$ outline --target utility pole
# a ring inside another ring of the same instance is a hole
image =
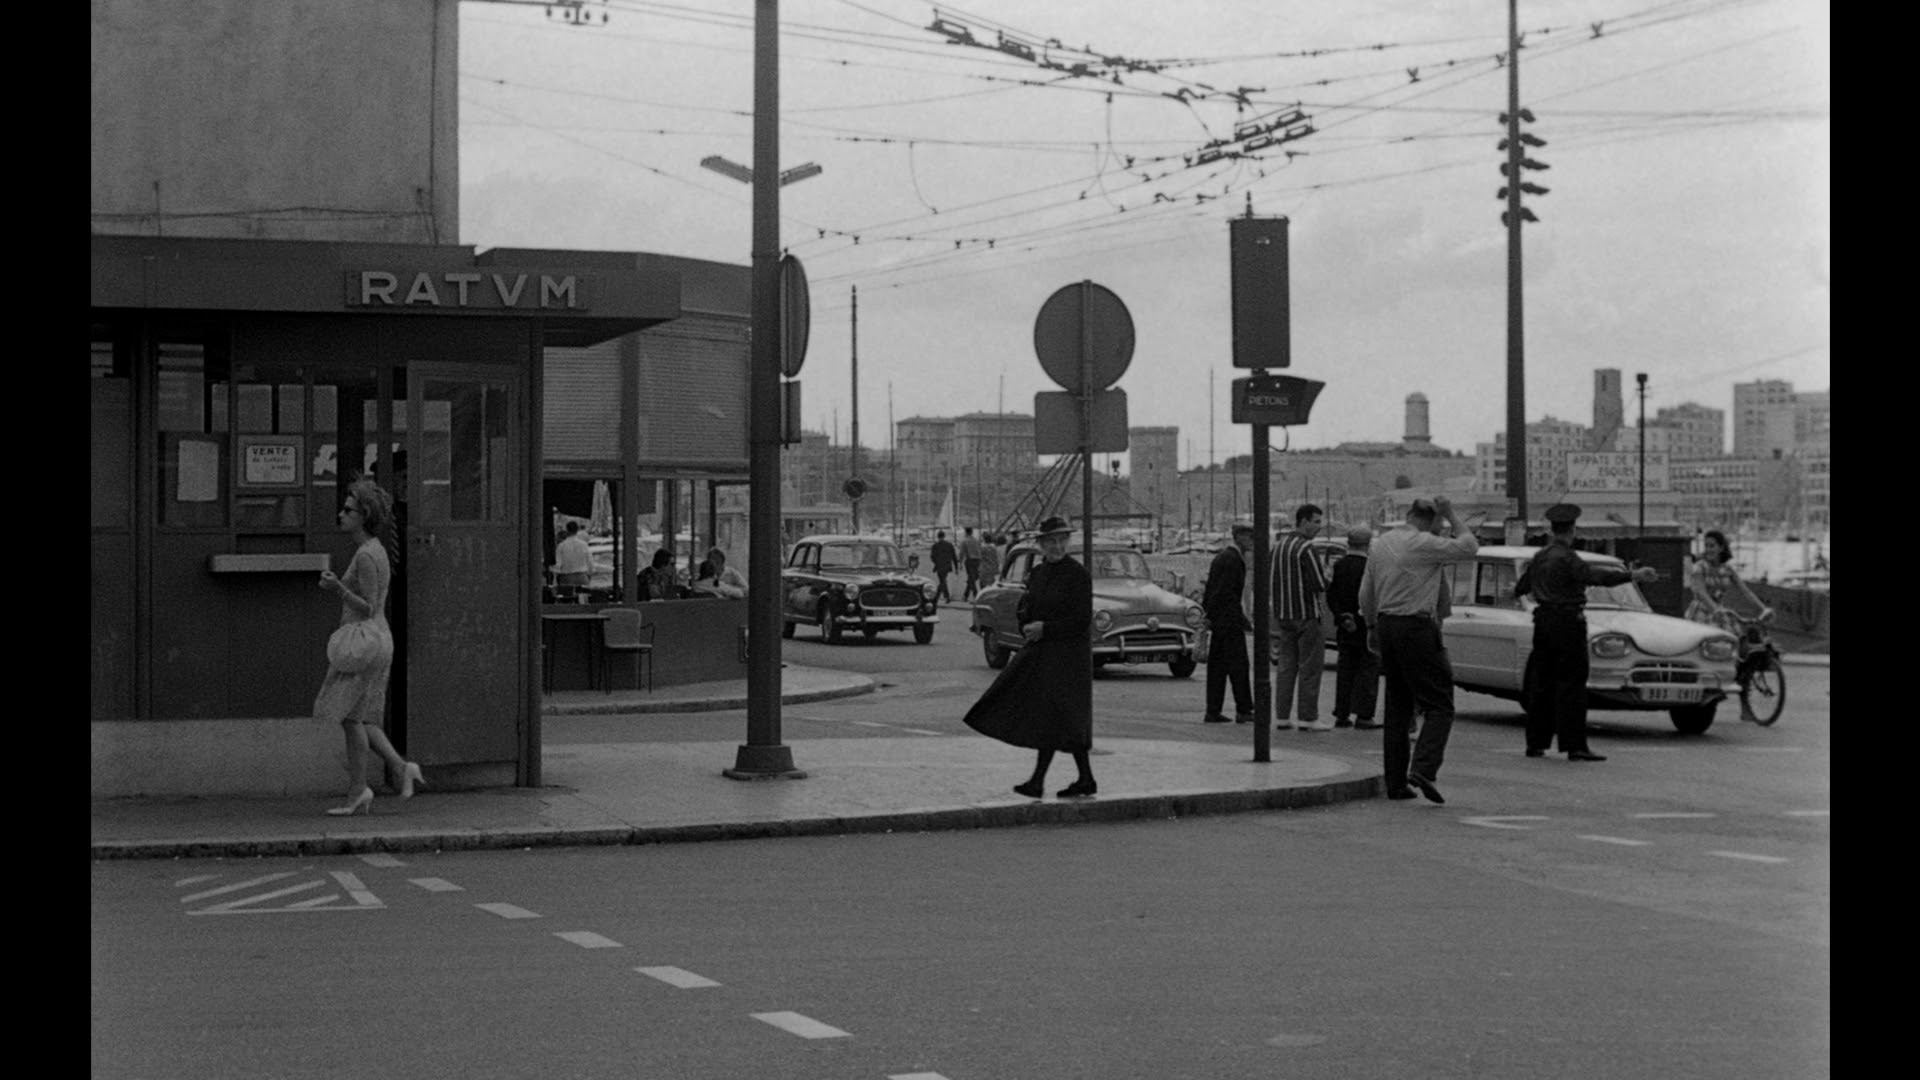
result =
[[[1210,367],[1209,376],[1209,459],[1208,482],[1208,517],[1204,531],[1212,532],[1216,525],[1214,501],[1215,471],[1216,466],[1214,433],[1215,421],[1215,409],[1214,370]]]
[[[849,479],[858,478],[860,474],[860,455],[857,332],[857,285],[851,287],[852,308],[851,325],[851,442]],[[855,535],[860,535],[860,497],[850,497],[852,530]]]
[[[1645,501],[1646,487],[1645,467],[1646,463],[1646,435],[1645,416],[1646,390],[1648,378],[1647,373],[1636,373],[1639,401],[1639,418],[1638,422],[1639,450],[1638,488],[1639,514],[1638,530],[1640,538],[1644,539],[1646,524],[1646,505]]]
[[[1507,203],[1502,218],[1508,233],[1507,464],[1507,492],[1523,530],[1529,518],[1526,466],[1526,436],[1524,414],[1524,339],[1522,265],[1522,222],[1540,220],[1521,204],[1521,193],[1544,195],[1548,189],[1523,181],[1524,170],[1543,170],[1549,167],[1524,155],[1523,146],[1545,146],[1545,141],[1521,130],[1521,121],[1533,122],[1533,114],[1519,106],[1519,54],[1521,43],[1517,20],[1517,0],[1509,0],[1508,108],[1502,118],[1507,134],[1498,147],[1508,155],[1500,170],[1507,180],[1497,195]]]

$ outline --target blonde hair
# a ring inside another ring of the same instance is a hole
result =
[[[348,485],[347,494],[356,500],[361,512],[363,528],[371,535],[381,535],[388,527],[392,518],[392,500],[388,493],[371,479],[361,478]]]

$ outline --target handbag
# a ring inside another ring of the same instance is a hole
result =
[[[373,625],[372,620],[361,620],[340,625],[329,637],[326,651],[330,667],[345,674],[358,674],[373,668],[390,654],[391,641]]]

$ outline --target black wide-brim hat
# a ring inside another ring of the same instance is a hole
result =
[[[1071,533],[1073,530],[1071,525],[1062,517],[1055,515],[1041,521],[1035,535],[1042,536]]]

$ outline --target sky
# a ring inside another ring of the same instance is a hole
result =
[[[1401,437],[1408,394],[1427,395],[1434,443],[1470,454],[1506,425],[1507,239],[1501,217],[1508,5],[1497,0],[1184,0],[970,0],[964,9],[907,0],[786,0],[780,4],[781,166],[818,163],[823,173],[781,189],[782,247],[803,260],[812,288],[812,337],[802,374],[806,427],[849,437],[855,289],[862,445],[884,449],[891,416],[1032,411],[1035,392],[1055,390],[1033,352],[1033,320],[1054,290],[1087,279],[1113,290],[1132,315],[1137,347],[1122,379],[1131,426],[1179,426],[1183,468],[1248,451],[1250,430],[1230,424],[1231,332],[1227,219],[1248,212],[1288,218],[1292,374],[1325,382],[1308,424],[1273,433],[1274,444],[1301,449]],[[1648,374],[1647,415],[1687,401],[1731,411],[1734,382],[1784,378],[1802,390],[1830,390],[1830,19],[1818,0],[1521,0],[1520,97],[1540,146],[1524,236],[1525,415],[1591,422],[1593,370],[1621,368],[1632,422],[1634,373]],[[750,187],[699,167],[709,154],[752,163],[753,4],[748,0],[588,0],[591,26],[570,25],[534,6],[472,0],[460,5],[461,243],[650,252],[747,264],[751,237]],[[1277,143],[1253,148],[1235,135],[1265,131]]]

